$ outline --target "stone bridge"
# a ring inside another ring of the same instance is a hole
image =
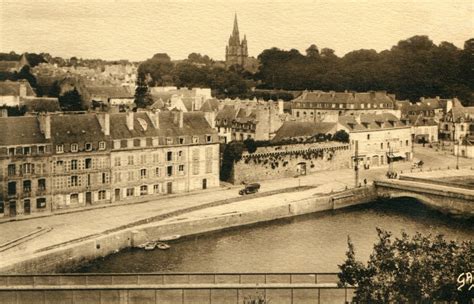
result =
[[[374,181],[374,183],[378,196],[382,198],[391,198],[408,197],[417,199],[420,202],[430,207],[438,210],[446,214],[466,218],[474,218],[474,189],[469,189],[466,187],[456,187],[449,183],[443,185],[438,181],[430,181],[426,179],[421,179],[417,180],[413,178],[408,180],[402,179],[381,179]]]

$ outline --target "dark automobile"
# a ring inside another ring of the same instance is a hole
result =
[[[258,192],[259,188],[260,188],[260,184],[256,183],[251,183],[253,184],[247,184],[244,189],[239,190],[239,194],[242,195],[254,193]]]

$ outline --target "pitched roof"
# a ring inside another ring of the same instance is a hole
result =
[[[95,113],[87,113],[85,114],[75,114],[55,115],[51,115],[51,136],[55,144],[74,143],[82,144],[86,142],[96,142],[100,140],[105,140],[106,136],[104,134]]]
[[[219,121],[219,125],[230,125],[233,119],[236,117],[237,111],[233,106],[229,105],[225,105],[221,110],[217,112],[216,119],[216,121]],[[228,124],[224,124],[224,121],[228,122],[226,123]]]
[[[358,104],[367,103],[376,104],[385,103],[394,104],[394,98],[385,92],[332,92],[314,91],[308,92],[304,91],[300,96],[293,100],[293,102],[315,102],[319,103]]]
[[[28,81],[23,80],[17,81],[12,81],[6,80],[8,81],[0,81],[0,96],[20,96],[20,89],[21,85],[25,85],[26,87],[26,95],[29,96],[36,96],[35,92],[33,90]]]
[[[0,61],[0,72],[9,72],[13,70],[17,70],[19,67],[19,62],[17,61]]]
[[[337,124],[328,122],[315,122],[293,121],[286,121],[278,130],[275,135],[272,141],[278,141],[289,138],[300,137],[311,137],[320,134],[335,133]]]
[[[364,131],[377,130],[408,127],[407,125],[400,121],[395,115],[388,113],[382,114],[362,114],[357,118],[353,115],[345,115],[339,116],[338,121],[339,123],[350,131]]]
[[[439,124],[431,117],[425,117],[424,115],[420,114],[416,115],[409,115],[407,116],[408,120],[412,126],[434,126]]]
[[[213,112],[217,111],[219,106],[219,102],[217,99],[213,98],[205,101],[202,105],[200,111],[207,112]]]
[[[93,96],[103,96],[109,98],[132,98],[134,97],[132,93],[126,88],[122,86],[87,86],[86,88],[92,97]]]
[[[178,112],[172,111],[168,112],[159,112],[159,128],[154,128],[149,116],[146,112],[139,112],[133,113],[134,117],[134,121],[133,130],[129,130],[126,123],[126,119],[127,113],[118,113],[110,115],[110,123],[111,137],[114,139],[122,139],[142,137],[170,137],[192,135],[214,134],[217,132],[209,125],[202,112],[188,112],[182,113],[183,117],[183,126],[181,129],[174,121],[174,115],[179,115]]]
[[[25,106],[28,112],[51,112],[60,111],[60,107],[59,103],[58,98],[43,97],[20,97],[20,104]]]
[[[451,109],[453,120],[453,121],[457,122],[462,118],[469,120],[474,120],[474,107],[454,107]]]
[[[46,143],[48,142],[44,137],[40,129],[39,123],[36,117],[32,116],[20,116],[18,117],[4,117],[0,118],[0,128],[1,132],[0,141],[0,146],[7,145],[16,145],[31,144]]]

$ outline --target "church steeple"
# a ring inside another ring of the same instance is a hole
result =
[[[233,40],[237,42],[238,43],[240,43],[239,29],[238,28],[237,14],[235,13],[233,29],[232,36]]]
[[[232,33],[229,38],[229,42],[226,48],[226,65],[231,66],[235,64],[241,65],[241,66],[245,65],[248,56],[247,45],[247,41],[245,35],[242,41],[240,39],[240,35],[239,31],[238,24],[237,14],[235,13]]]

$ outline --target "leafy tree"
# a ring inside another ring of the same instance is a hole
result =
[[[59,100],[60,106],[63,111],[78,111],[83,110],[81,99],[81,96],[75,87],[74,89],[67,92],[63,95],[59,96]]]
[[[319,51],[318,47],[314,44],[313,44],[309,46],[307,50],[306,48],[306,56],[311,58],[315,58],[319,57]]]
[[[442,235],[434,236],[424,236],[419,233],[410,238],[406,233],[402,233],[401,237],[393,240],[391,233],[377,228],[378,242],[374,245],[374,249],[366,266],[355,259],[354,245],[348,240],[349,249],[346,254],[347,260],[339,267],[341,271],[338,275],[341,283],[356,286],[355,301],[359,303],[431,303],[435,301],[444,301],[466,303],[471,299],[472,293],[468,290],[470,286],[465,286],[458,291],[457,277],[464,272],[471,271],[474,260],[473,250],[474,246],[474,241],[467,241],[460,243],[445,240]]]
[[[31,73],[30,68],[28,65],[24,65],[26,66],[23,66],[19,73],[17,75],[17,79],[23,79],[27,80],[32,88],[36,89],[37,87],[37,81],[35,76]]]
[[[137,86],[135,92],[135,103],[138,108],[145,108],[153,104],[153,100],[150,93],[149,88],[145,80],[138,77],[137,82]]]
[[[247,150],[250,154],[254,153],[257,149],[257,145],[254,139],[250,138],[248,138],[243,142]]]
[[[220,172],[220,179],[224,181],[228,181],[231,177],[234,165],[235,162],[241,159],[244,148],[244,143],[237,141],[232,141],[225,146],[222,158],[222,166]]]
[[[349,134],[344,130],[340,130],[336,132],[332,138],[332,140],[341,142],[348,143],[349,141]]]
[[[150,77],[150,85],[167,85],[172,84],[170,80],[174,66],[170,58],[167,54],[163,53],[156,53],[152,58],[145,61],[140,64],[138,68],[138,78],[142,80],[146,79],[147,75],[151,76]]]
[[[31,67],[34,67],[41,63],[47,62],[44,57],[40,54],[32,53],[28,53],[27,52],[26,57]]]

